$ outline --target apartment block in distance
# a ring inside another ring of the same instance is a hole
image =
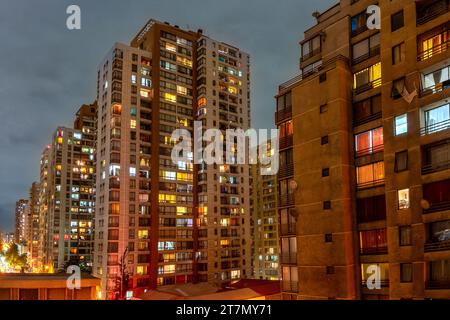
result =
[[[279,175],[279,214],[293,229],[290,235],[281,234],[282,257],[285,253],[290,259],[281,259],[284,299],[433,299],[450,298],[450,239],[449,234],[450,212],[450,154],[449,65],[450,61],[449,38],[449,1],[387,1],[343,0],[321,14],[315,14],[318,23],[306,31],[300,60],[301,75],[281,85],[278,91],[276,121],[281,130],[280,149],[294,151],[295,156],[286,161],[293,164],[293,174],[286,179]],[[381,29],[369,29],[367,7],[376,4],[381,7]],[[380,281],[374,288],[369,278],[376,271]]]
[[[15,213],[15,242],[19,244],[23,243],[22,242],[27,240],[27,228],[28,210],[29,212],[28,204],[28,200],[26,199],[21,199],[16,202]]]
[[[29,256],[28,261],[32,269],[36,270],[40,269],[41,265],[41,257],[39,254],[39,238],[40,234],[39,223],[39,189],[40,191],[39,183],[35,182],[30,186],[29,197],[29,217],[27,225],[28,231],[27,245],[28,245]]]
[[[45,190],[49,195],[43,195],[44,201],[48,201],[46,211],[46,235],[44,253],[46,265],[51,265],[55,270],[64,268],[67,263],[78,264],[87,268],[92,268],[93,224],[93,217],[95,209],[95,166],[95,126],[96,104],[82,106],[77,114],[77,118],[75,122],[77,129],[62,127],[57,128],[53,135],[51,146],[44,151],[43,162],[43,174],[41,180],[46,185]]]
[[[253,278],[267,280],[279,280],[281,277],[280,273],[279,254],[279,218],[276,206],[278,192],[277,187],[278,183],[276,174],[272,175],[261,175],[261,163],[250,166],[251,172],[251,228],[252,236]],[[269,144],[268,146],[268,152],[273,152]]]
[[[250,241],[244,239],[250,236],[249,205],[249,170],[244,165],[229,165],[217,166],[193,165],[191,161],[172,162],[171,153],[176,142],[170,138],[174,129],[185,129],[193,133],[195,119],[201,120],[204,129],[214,127],[223,129],[237,127],[247,128],[249,124],[248,56],[236,48],[210,39],[200,32],[186,31],[166,23],[150,20],[132,41],[130,45],[116,44],[99,66],[98,75],[97,199],[94,274],[102,279],[102,298],[113,299],[123,296],[125,290],[132,295],[164,285],[207,282],[220,286],[250,274]],[[119,268],[123,260],[127,268]],[[128,282],[121,276],[127,274]]]

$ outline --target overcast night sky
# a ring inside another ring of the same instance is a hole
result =
[[[95,99],[97,65],[115,42],[129,43],[132,38],[150,18],[169,22],[192,30],[203,29],[205,34],[213,38],[237,46],[251,55],[252,88],[252,125],[256,128],[273,128],[274,100],[278,84],[298,74],[299,43],[305,29],[313,25],[315,20],[310,14],[316,10],[322,11],[337,2],[337,0],[221,0],[70,0],[0,0],[0,146],[0,231],[13,231],[15,201],[27,196],[31,182],[39,180],[39,165],[40,155],[45,145],[49,143],[51,134],[59,125],[72,126],[75,112],[81,104],[91,102]],[[66,7],[72,4],[80,5],[82,13],[82,29],[70,31],[66,28]]]

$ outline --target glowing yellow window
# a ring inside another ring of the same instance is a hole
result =
[[[138,230],[138,238],[141,239],[148,239],[148,230]]]
[[[57,140],[58,144],[62,144],[63,142],[63,138],[62,137],[58,137]]]
[[[138,275],[146,275],[147,273],[147,266],[137,266],[136,273]]]
[[[177,62],[180,64],[190,67],[192,67],[192,61],[189,59],[182,57],[178,56],[177,58]]]
[[[187,207],[177,207],[177,215],[183,215],[187,213]]]
[[[177,100],[177,99],[176,95],[175,95],[168,93],[164,93],[164,99],[167,101],[172,102],[176,102]]]
[[[166,43],[165,49],[172,52],[176,52],[176,45],[170,43]]]
[[[175,265],[165,265],[164,268],[164,274],[173,273],[175,272]]]
[[[199,214],[203,214],[206,215],[208,211],[208,207],[199,207]]]
[[[228,91],[232,94],[237,94],[237,88],[230,86],[228,89]]]
[[[130,128],[132,129],[136,129],[137,122],[135,122],[137,121],[133,119],[131,120],[130,121]]]
[[[177,85],[177,92],[178,94],[187,95],[187,88],[183,86]]]
[[[140,89],[140,93],[141,97],[147,98],[151,97],[151,91],[149,90],[144,89]]]
[[[378,63],[374,65],[370,68],[370,81],[374,81],[382,78],[381,69],[381,63]],[[378,83],[373,87],[377,87],[381,85],[381,83]]]
[[[230,244],[230,241],[228,240],[221,240],[220,243],[222,246],[225,246]]]

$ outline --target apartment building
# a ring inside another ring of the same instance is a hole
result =
[[[82,106],[77,114],[75,122],[77,129],[58,127],[53,135],[51,146],[44,151],[43,162],[41,164],[43,181],[46,186],[44,191],[49,193],[42,197],[48,201],[46,210],[40,214],[46,214],[46,236],[44,254],[46,259],[45,264],[51,264],[55,270],[64,268],[67,263],[78,264],[88,269],[92,267],[93,225],[93,218],[95,211],[95,166],[95,126],[96,104]]]
[[[281,257],[285,254],[291,259],[281,259],[284,299],[429,299],[450,298],[449,195],[450,174],[449,165],[449,56],[449,1],[386,1],[342,0],[322,14],[315,14],[318,23],[306,31],[300,60],[301,75],[280,85],[277,100],[276,122],[281,131],[280,150],[293,150],[295,155],[287,159],[293,169],[289,176],[279,175],[279,197],[278,208],[282,225],[284,215],[291,230],[290,234],[281,234]],[[377,3],[381,10],[381,29],[369,28],[367,8]],[[375,287],[370,285],[372,274],[380,280]]]
[[[47,270],[45,269],[50,267],[48,263],[49,258],[47,254],[47,248],[49,248],[49,243],[50,239],[49,234],[49,217],[48,213],[50,197],[49,180],[49,175],[50,169],[49,164],[51,153],[51,145],[46,146],[41,154],[40,165],[40,180],[39,187],[40,185],[39,194],[39,239],[38,254],[41,259],[41,270],[39,270],[43,272]]]
[[[249,123],[248,56],[231,46],[210,39],[200,32],[186,31],[166,23],[150,20],[132,41],[130,45],[116,44],[99,66],[98,73],[97,199],[94,274],[102,279],[102,298],[113,299],[126,294],[135,294],[146,289],[165,285],[207,281],[219,286],[250,273],[250,251],[246,247],[250,243],[242,238],[250,235],[249,207],[248,168],[242,165],[195,165],[190,161],[172,162],[171,155],[173,146],[178,142],[170,138],[174,129],[185,129],[193,133],[195,119],[202,121],[203,128],[216,127],[222,129],[237,127],[247,128]]]
[[[28,204],[28,200],[26,199],[21,199],[16,202],[15,213],[15,242],[19,244],[20,244],[25,241],[27,241],[27,222],[29,209]]]
[[[39,193],[40,188],[39,183],[33,182],[30,188],[29,193],[29,209],[27,225],[28,232],[27,243],[29,254],[28,260],[29,264],[32,269],[40,269],[41,265],[41,257],[39,254],[39,238],[40,234],[39,223]]]
[[[276,206],[278,193],[277,188],[278,183],[277,179],[277,175],[261,175],[261,164],[256,165],[251,165],[251,200],[250,198],[252,245],[251,249],[253,260],[253,272],[252,276],[254,279],[273,280],[279,280],[281,277],[280,273],[279,254],[279,218]]]

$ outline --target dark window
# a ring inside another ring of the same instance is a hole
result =
[[[327,266],[326,269],[326,273],[329,274],[335,274],[335,270],[334,266]]]
[[[324,201],[323,204],[323,209],[326,210],[332,209],[331,208],[331,201]]]
[[[411,246],[412,242],[412,230],[411,226],[400,226],[399,229],[399,246]]]
[[[392,48],[392,64],[395,65],[405,60],[405,44],[404,42],[397,45]]]
[[[392,89],[391,94],[392,99],[398,99],[402,97],[402,93],[404,92],[405,88],[405,77],[403,77],[393,81]]]
[[[321,114],[327,112],[328,110],[328,105],[326,104],[322,105],[320,107],[320,112]]]
[[[319,79],[319,83],[325,82],[327,79],[327,74],[326,72],[321,74],[320,73]]]
[[[321,139],[321,145],[325,145],[328,144],[329,140],[328,136],[323,136]]]
[[[401,282],[412,282],[413,277],[412,273],[413,271],[413,267],[412,263],[401,263],[400,266],[400,270]]]
[[[325,234],[325,242],[329,243],[333,241],[333,239],[332,234]]]
[[[358,102],[353,105],[354,121],[354,125],[360,125],[373,120],[377,119],[381,117],[381,95],[377,95],[370,98]]]
[[[403,9],[395,14],[394,13],[391,17],[391,31],[393,32],[403,27],[404,25],[404,14]]]
[[[328,177],[329,175],[329,168],[324,168],[326,169],[322,169],[322,177]]]
[[[395,154],[395,172],[399,172],[403,171],[408,170],[408,151],[406,150],[404,151],[402,151]]]
[[[363,223],[377,221],[386,219],[386,206],[385,195],[373,196],[375,197],[363,198],[357,199],[357,204],[358,222]]]

